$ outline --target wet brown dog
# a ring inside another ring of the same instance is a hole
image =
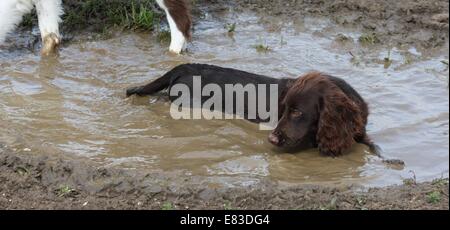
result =
[[[344,80],[317,72],[308,73],[296,79],[277,79],[233,69],[201,64],[185,64],[176,67],[160,78],[144,86],[134,87],[127,90],[127,96],[136,95],[142,96],[154,94],[158,92],[178,84],[183,84],[191,88],[193,84],[192,76],[201,76],[203,85],[214,83],[225,89],[225,84],[239,84],[243,85],[254,84],[276,84],[278,88],[278,114],[279,123],[268,139],[274,145],[283,149],[297,151],[310,148],[318,148],[323,155],[335,157],[344,154],[356,143],[364,144],[370,147],[371,151],[381,157],[379,149],[370,139],[365,131],[369,114],[368,105],[358,93]],[[390,160],[385,162],[402,165],[401,161]],[[244,117],[245,119],[259,123],[264,119],[251,119]],[[209,99],[209,97],[201,97],[203,102]],[[223,94],[222,98],[224,106],[226,99]],[[173,102],[178,97],[170,97]],[[249,108],[249,103],[244,105]]]
[[[316,72],[312,72],[303,76],[293,82],[282,99],[280,99],[280,112],[281,117],[278,126],[269,137],[269,141],[273,144],[277,146],[289,149],[301,149],[317,147],[322,154],[330,156],[337,156],[341,155],[351,147],[354,143],[359,143],[366,144],[374,150],[377,149],[366,133],[367,120],[369,113],[368,106],[361,96],[348,84],[344,80]]]

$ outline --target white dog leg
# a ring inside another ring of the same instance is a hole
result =
[[[33,8],[32,0],[0,0],[0,43],[3,43],[6,36],[21,22],[23,15],[30,12]]]
[[[183,34],[178,28],[174,20],[168,12],[166,11],[170,28],[171,30],[171,42],[169,50],[172,52],[179,54],[186,48],[186,39]]]
[[[157,0],[157,2],[162,9],[166,12],[167,17],[171,32],[171,38],[170,51],[179,54],[186,48],[187,41],[190,37],[191,18],[188,6],[185,0]]]
[[[42,47],[41,54],[45,56],[50,54],[54,52],[56,48],[60,43],[61,40],[59,30],[59,24],[61,21],[61,17],[59,17],[63,14],[62,1],[60,0],[33,0],[36,6],[38,16],[39,24],[39,28],[41,33],[42,41]]]

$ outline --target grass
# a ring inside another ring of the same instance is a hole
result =
[[[410,171],[409,173],[413,175],[412,176],[411,178],[407,178],[403,180],[403,184],[409,186],[417,185],[417,177],[414,171]]]
[[[132,2],[131,3],[131,12],[124,11],[124,17],[126,18],[122,18],[122,24],[131,29],[150,30],[152,30],[155,24],[155,14],[153,11],[142,4],[138,7]]]
[[[266,44],[261,41],[260,42],[260,43],[256,45],[253,46],[253,48],[257,51],[255,52],[262,53],[266,53],[272,51],[272,49]],[[260,40],[262,40],[261,38]]]
[[[359,207],[360,210],[367,210],[367,208],[365,206],[367,202],[366,198],[360,196],[356,198],[356,202],[358,207]]]
[[[259,45],[254,45],[253,48],[255,48],[258,53],[266,53],[272,51],[272,49],[267,45],[261,44],[257,44]]]
[[[129,1],[119,0],[87,0],[83,1],[68,1],[64,3],[65,13],[62,17],[62,26],[64,31],[73,31],[81,29],[87,29],[91,31],[100,32],[112,27],[121,27],[126,29],[137,30],[151,31],[155,29],[155,25],[158,24],[162,15],[160,10],[154,10],[157,9],[155,0],[133,0]],[[21,24],[22,27],[31,27],[37,25],[37,19],[36,12],[24,16],[24,20]]]
[[[76,193],[76,190],[66,185],[67,186],[61,186],[56,192],[56,194],[60,197],[64,197],[72,195]]]
[[[335,41],[342,43],[351,42],[355,41],[352,38],[341,33],[340,33],[336,35]]]
[[[267,42],[263,42],[263,38],[260,37],[259,39],[259,43],[255,45],[251,46],[259,53],[267,53],[273,51],[270,46],[265,43]]]
[[[236,28],[237,24],[235,23],[231,23],[233,24],[229,24],[225,25],[225,28],[228,32],[230,34],[234,33],[236,30]]]
[[[373,45],[377,44],[381,42],[380,40],[375,33],[371,33],[369,34],[364,34],[360,36],[358,40],[360,44],[365,45]]]
[[[441,193],[438,191],[434,191],[432,192],[427,194],[426,197],[427,202],[431,204],[435,204],[440,202],[441,200]]]
[[[233,210],[233,209],[230,202],[227,202],[224,204],[223,205],[224,210],[230,211],[228,210]]]
[[[26,168],[22,167],[18,167],[17,166],[16,171],[20,176],[25,176],[29,174],[29,172]]]
[[[404,61],[405,66],[406,65],[408,65],[412,64],[413,60],[409,57],[406,57]]]
[[[387,69],[392,65],[393,61],[391,58],[391,50],[389,50],[388,53],[387,57],[384,58],[384,68]]]
[[[169,202],[167,202],[162,205],[162,210],[168,211],[170,210],[174,210],[174,209],[173,205]]]
[[[356,200],[358,205],[362,206],[366,204],[366,199],[363,197],[357,197]]]
[[[432,181],[432,185],[445,186],[449,184],[449,183],[448,179],[440,178],[441,179],[436,179]]]
[[[403,179],[403,184],[408,186],[412,186],[418,184],[413,180],[415,179],[409,178],[407,179]]]

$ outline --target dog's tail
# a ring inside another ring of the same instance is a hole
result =
[[[401,167],[405,166],[405,162],[399,159],[388,159],[384,157],[381,147],[376,144],[366,135],[362,140],[360,143],[364,144],[369,147],[369,150],[374,154],[382,159],[384,164],[385,163],[391,165],[401,166]]]
[[[126,93],[127,97],[134,95],[142,96],[151,95],[161,91],[170,87],[175,80],[185,72],[190,70],[188,65],[184,64],[186,65],[181,65],[176,67],[161,77],[146,85],[142,86],[134,87],[127,89]]]
[[[169,87],[170,85],[171,80],[171,76],[165,75],[148,84],[143,86],[133,87],[127,89],[126,93],[127,97],[134,95],[142,96],[151,95],[163,90]]]

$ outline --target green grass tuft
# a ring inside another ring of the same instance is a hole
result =
[[[65,4],[71,4],[70,7],[65,7],[67,10],[64,15],[62,24],[65,29],[70,31],[87,28],[99,32],[103,31],[107,28],[118,26],[128,29],[149,31],[154,30],[156,24],[159,23],[160,13],[153,9],[157,9],[156,4],[154,0],[133,0],[129,1],[117,0],[87,0],[85,1],[79,1]]]
[[[371,33],[369,34],[365,34],[360,36],[359,41],[362,45],[373,45],[377,44],[381,42],[380,40],[375,33]]]
[[[354,40],[352,38],[341,33],[340,33],[336,35],[335,41],[342,43],[353,42]]]
[[[147,30],[152,30],[155,24],[155,15],[153,11],[142,4],[138,8],[133,2],[131,5],[131,12],[125,12],[125,22],[122,22],[122,24],[125,24],[128,28],[132,29]]]
[[[272,49],[267,45],[261,44],[257,44],[259,45],[254,45],[253,48],[255,48],[258,53],[266,53],[272,51]]]
[[[441,193],[439,191],[436,191],[429,193],[426,195],[426,199],[428,203],[435,204],[440,202],[441,200]]]
[[[169,202],[167,202],[162,205],[162,210],[168,211],[169,210],[174,210],[174,209],[173,205]]]
[[[384,58],[384,68],[387,69],[392,65],[393,61],[391,58],[391,50],[389,50],[388,53],[387,57]]]
[[[233,24],[229,24],[225,25],[225,28],[230,34],[235,32],[236,30],[236,28],[237,24],[235,23],[231,23]]]
[[[61,186],[56,192],[56,194],[60,197],[64,197],[71,196],[77,194],[76,190],[68,186]]]
[[[432,181],[432,185],[445,186],[449,184],[449,183],[448,179],[440,178],[441,179],[436,179]]]

